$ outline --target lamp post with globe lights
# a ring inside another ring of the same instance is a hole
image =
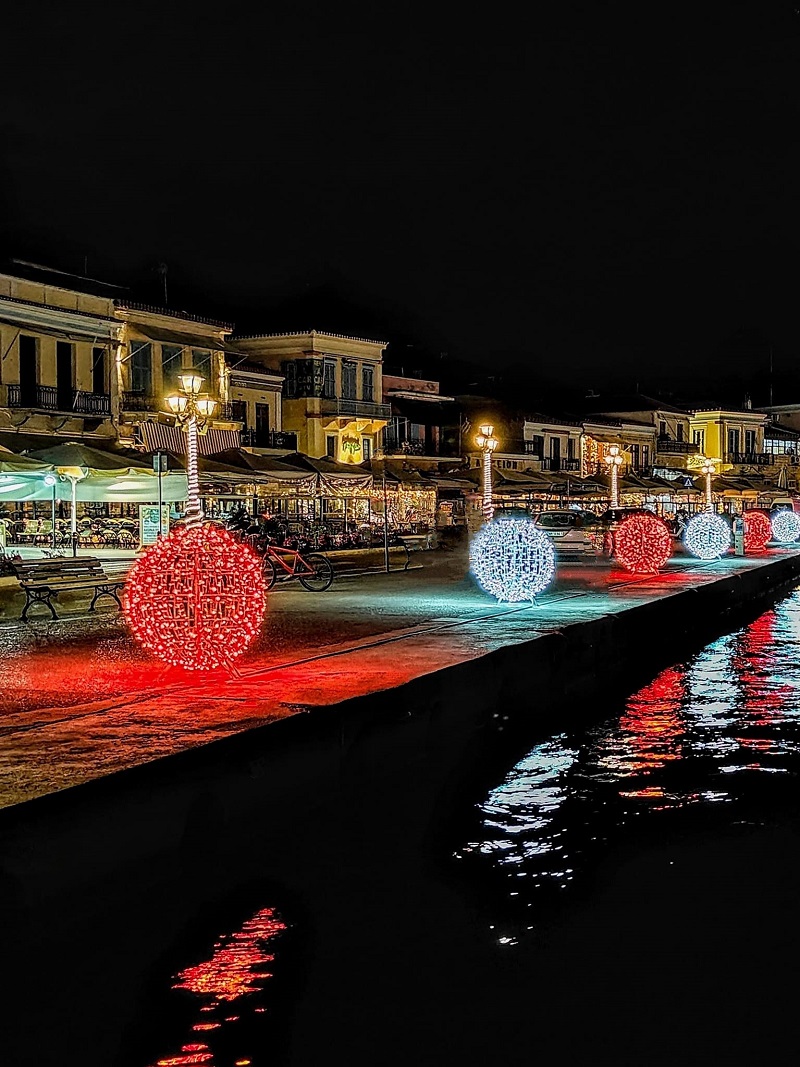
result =
[[[481,424],[479,428],[479,432],[475,440],[483,455],[482,483],[483,495],[482,509],[484,520],[488,522],[493,518],[494,510],[492,498],[492,478],[491,459],[493,452],[498,448],[499,440],[493,436],[494,428],[492,424]]]
[[[618,487],[618,478],[619,468],[624,462],[620,447],[614,443],[608,449],[604,457],[604,462],[608,464],[610,475],[610,508],[615,509],[619,508]]]
[[[198,435],[205,432],[217,406],[217,402],[201,392],[205,378],[198,371],[189,369],[179,375],[180,389],[178,393],[166,397],[167,403],[178,424],[187,434],[187,506],[185,523],[188,527],[199,525],[202,519],[199,491],[198,458]]]
[[[194,369],[179,374],[180,393],[167,397],[167,403],[179,426],[187,433],[187,507],[184,523],[148,547],[132,566],[125,585],[123,607],[129,627],[146,650],[168,664],[190,670],[233,669],[233,661],[246,650],[262,624],[266,603],[263,562],[251,547],[238,540],[230,532],[212,523],[204,523],[200,503],[198,465],[198,435],[206,431],[218,402],[201,392],[205,378]]]
[[[716,469],[716,464],[714,460],[709,459],[705,459],[701,469],[706,478],[705,485],[706,511],[710,512],[714,510],[712,494],[712,477]]]

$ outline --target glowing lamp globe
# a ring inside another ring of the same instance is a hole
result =
[[[537,528],[531,520],[501,518],[487,523],[476,533],[470,548],[470,570],[481,588],[499,601],[512,602],[531,601],[551,583],[555,573],[555,556],[553,546],[547,535]]]
[[[701,512],[692,517],[686,527],[683,540],[688,551],[693,555],[704,560],[711,560],[717,558],[730,549],[732,542],[731,529],[721,516],[712,512]]]
[[[773,539],[778,542],[785,543],[794,542],[800,533],[800,517],[794,511],[786,510],[780,510],[772,517],[771,524]]]
[[[744,512],[743,516],[744,524],[744,548],[747,553],[763,552],[767,544],[772,537],[772,527],[768,514],[763,511],[752,509]]]
[[[637,513],[628,516],[620,524],[614,533],[614,558],[626,569],[633,572],[658,572],[672,555],[672,535],[665,522],[653,513]]]
[[[179,527],[147,549],[131,568],[124,590],[123,607],[128,625],[141,645],[163,662],[191,670],[211,669],[228,666],[245,651],[261,627],[266,604],[266,597],[261,560],[256,553],[219,526],[207,524],[190,527]]]

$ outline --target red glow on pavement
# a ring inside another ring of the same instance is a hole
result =
[[[245,651],[261,627],[266,604],[262,565],[256,553],[221,527],[209,523],[194,527],[179,527],[153,545],[133,565],[126,583],[123,598],[125,616],[136,638],[146,649],[163,662],[193,670],[226,666]]]
[[[647,513],[637,513],[627,517],[621,522],[614,535],[614,555],[617,561],[629,571],[646,573],[659,571],[672,555],[672,535],[665,522],[656,515]]]

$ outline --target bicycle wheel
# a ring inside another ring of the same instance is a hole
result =
[[[303,561],[313,569],[314,575],[299,575],[299,582],[307,589],[313,591],[323,591],[329,588],[333,580],[333,568],[329,560],[323,555],[313,553],[303,556]]]
[[[264,556],[262,563],[262,569],[266,590],[270,590],[275,584],[277,575],[275,566],[269,556]]]

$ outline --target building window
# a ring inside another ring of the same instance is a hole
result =
[[[700,452],[704,454],[705,448],[704,444],[705,434],[705,430],[693,430],[693,443],[697,445]]]
[[[355,363],[342,363],[341,368],[341,396],[342,400],[355,400]]]
[[[373,392],[374,390],[374,368],[365,364],[362,368],[362,400],[368,402],[372,402],[374,398]]]
[[[151,396],[152,391],[152,347],[150,343],[131,340],[131,390],[135,393]]]
[[[336,399],[335,373],[335,363],[327,359],[324,363],[323,392],[323,397],[329,399]]]
[[[642,445],[642,467],[645,469],[649,468],[650,464],[650,458],[649,445]]]
[[[297,397],[297,370],[295,362],[285,362],[282,367],[285,378],[283,387],[285,395],[287,399],[293,399]]]
[[[162,380],[164,392],[177,390],[179,386],[178,376],[182,370],[182,348],[178,346],[161,345],[162,365]]]
[[[192,351],[192,364],[193,368],[201,373],[205,379],[203,387],[204,392],[213,390],[212,367],[211,353],[206,351],[194,349]]]
[[[362,462],[369,462],[372,454],[372,441],[371,437],[362,437]]]
[[[326,435],[326,457],[336,460],[338,447],[338,439],[337,435]]]
[[[21,403],[25,406],[35,404],[38,383],[37,338],[21,334],[19,338],[19,356],[20,366],[19,375]]]
[[[282,369],[286,379],[286,397],[291,398],[319,398],[323,396],[324,371],[322,359],[298,359],[282,362]]]
[[[735,454],[739,453],[740,449],[740,431],[737,429],[729,429],[727,434],[728,448],[728,453]]]
[[[665,421],[659,421],[659,437],[663,438],[667,437],[667,425]]]
[[[677,431],[676,435],[677,441],[682,442],[684,439],[684,426],[682,423],[678,423],[676,429]]]
[[[95,394],[106,394],[108,390],[107,384],[106,363],[106,349],[101,347],[94,347],[92,351],[92,392]]]
[[[745,439],[745,452],[751,454],[756,452],[756,434],[755,430],[746,430],[744,435]]]
[[[567,438],[567,458],[570,460],[574,460],[575,456],[575,439],[571,437]]]
[[[531,438],[530,447],[530,453],[542,460],[544,456],[544,435],[535,435]]]
[[[640,467],[640,448],[639,444],[631,444],[629,447],[631,458],[631,465],[634,470],[638,470]]]

